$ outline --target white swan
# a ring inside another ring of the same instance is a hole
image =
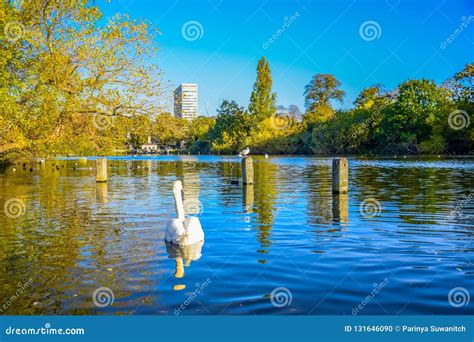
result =
[[[204,240],[204,234],[198,217],[193,217],[185,218],[184,206],[182,197],[183,187],[181,181],[178,180],[173,183],[173,189],[177,218],[172,219],[169,221],[166,229],[165,240],[174,244],[181,245],[192,245]]]
[[[247,156],[250,152],[250,151],[249,147],[245,147],[247,148],[243,150],[239,153],[239,156],[243,157]]]

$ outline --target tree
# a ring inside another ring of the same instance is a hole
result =
[[[363,89],[357,97],[354,103],[357,109],[369,109],[374,105],[377,100],[381,98],[381,85],[376,85]]]
[[[294,118],[299,119],[301,115],[301,111],[297,105],[292,104],[288,106],[288,112],[289,112],[291,116],[296,117]]]
[[[102,18],[102,13],[94,1],[84,0],[65,1],[17,0],[14,5],[7,1],[0,5],[4,13],[8,13],[7,21],[14,26],[8,33],[14,37],[0,40],[0,50],[7,75],[0,77],[19,81],[0,85],[0,102],[9,104],[0,108],[0,121],[15,128],[15,133],[1,137],[0,146],[19,141],[23,151],[33,154],[45,154],[66,153],[77,150],[77,146],[88,146],[93,149],[105,146],[100,143],[107,134],[109,140],[114,140],[118,131],[123,131],[114,125],[124,123],[118,117],[130,118],[136,115],[151,115],[156,112],[156,100],[160,93],[159,69],[148,61],[155,56],[154,38],[158,32],[145,21],[132,20],[126,15],[118,14],[109,19]]]
[[[453,96],[456,101],[461,102],[474,102],[474,63],[468,63],[462,71],[456,73],[452,79],[453,83]]]
[[[169,113],[162,113],[156,117],[153,127],[152,136],[160,145],[165,146],[177,146],[180,142],[185,140],[188,136],[189,129],[187,120],[175,117]]]
[[[248,111],[254,119],[255,123],[257,123],[271,116],[276,113],[276,93],[272,92],[272,81],[271,70],[268,62],[263,56],[259,61],[257,67],[257,78],[252,90]]]
[[[251,131],[251,119],[249,115],[243,107],[238,106],[238,104],[233,101],[224,100],[219,108],[215,126],[212,133],[213,141],[213,149],[230,152],[234,152],[241,148]]]
[[[419,143],[430,138],[432,134],[442,132],[434,132],[433,128],[440,125],[444,125],[445,120],[447,124],[447,110],[449,103],[449,93],[441,87],[439,87],[432,81],[423,79],[421,80],[411,80],[404,82],[398,87],[399,93],[397,98],[393,105],[385,111],[384,119],[381,124],[385,141],[397,144],[400,150],[406,150],[412,152],[417,152]]]
[[[315,74],[308,85],[306,85],[304,94],[305,98],[305,105],[307,108],[306,115],[306,119],[311,122],[323,122],[330,118],[334,112],[330,102],[334,100],[342,102],[345,92],[339,88],[341,84],[333,75],[327,74]]]

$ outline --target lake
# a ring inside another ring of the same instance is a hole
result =
[[[34,314],[191,315],[280,314],[341,315],[474,314],[474,304],[470,297],[474,288],[474,158],[349,158],[350,182],[348,195],[333,196],[331,192],[331,159],[307,157],[254,157],[255,185],[234,184],[241,179],[240,158],[231,156],[109,157],[107,184],[95,184],[95,158],[50,160],[40,166],[8,168],[0,173],[0,278],[0,313],[5,314]],[[175,179],[183,180],[186,211],[199,218],[206,235],[205,243],[181,249],[164,243],[166,223],[175,216],[172,184]]]

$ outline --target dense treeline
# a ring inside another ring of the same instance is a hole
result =
[[[247,111],[233,102],[224,101],[218,111],[216,126],[210,133],[211,149],[234,152],[245,146],[253,147],[254,151],[264,153],[347,154],[369,154],[414,153],[437,154],[441,153],[458,154],[471,153],[474,149],[474,131],[469,119],[474,107],[473,86],[474,64],[469,64],[461,71],[441,85],[429,80],[408,80],[399,85],[396,89],[388,91],[378,84],[362,90],[354,102],[354,108],[347,110],[337,110],[333,108],[335,102],[342,102],[345,95],[340,82],[331,74],[316,74],[304,89],[306,111],[300,121],[295,113],[288,112],[278,113],[275,109],[276,96],[271,90],[272,83],[270,69],[266,60],[262,57],[257,68],[257,78]]]
[[[408,80],[389,92],[379,85],[362,90],[351,110],[335,110],[335,103],[343,101],[345,94],[339,81],[332,75],[316,74],[302,91],[306,109],[302,115],[295,105],[284,108],[277,106],[277,94],[273,92],[270,64],[264,57],[258,62],[256,80],[250,95],[249,107],[245,108],[230,100],[223,101],[214,117],[200,117],[190,122],[176,118],[164,111],[160,105],[166,98],[160,70],[148,62],[156,59],[156,29],[146,21],[137,21],[120,14],[106,20],[96,4],[89,0],[45,1],[41,0],[17,0],[0,2],[0,30],[3,34],[0,44],[0,159],[5,160],[21,157],[123,153],[146,142],[149,136],[161,146],[204,152],[234,153],[248,145],[254,153],[302,153],[306,154],[367,153],[446,153],[465,154],[473,151],[474,134],[469,115],[473,110],[472,98],[474,65],[470,64],[440,86],[429,80]]]

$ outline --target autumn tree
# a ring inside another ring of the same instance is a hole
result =
[[[0,109],[0,121],[14,127],[14,134],[1,137],[0,146],[6,146],[19,141],[24,152],[51,154],[74,151],[78,145],[85,144],[93,145],[107,134],[116,136],[118,131],[125,131],[115,125],[125,123],[117,117],[131,118],[135,115],[151,115],[157,111],[156,105],[160,87],[159,69],[148,61],[155,56],[154,36],[158,33],[149,23],[130,19],[127,15],[118,14],[106,20],[94,1],[84,0],[50,1],[36,0],[20,1],[2,3],[2,8],[8,15],[4,20],[4,25],[9,25],[10,39],[2,39],[0,43],[1,59],[8,74],[3,76],[19,82],[2,83],[0,103],[5,103]]]

